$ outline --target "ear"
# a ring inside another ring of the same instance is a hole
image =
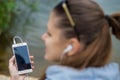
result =
[[[84,46],[84,44],[76,39],[77,38],[72,38],[71,40],[70,38],[70,43],[68,44],[72,44],[73,48],[68,54],[68,56],[72,56],[76,54],[78,53],[76,52],[81,52],[83,50]]]

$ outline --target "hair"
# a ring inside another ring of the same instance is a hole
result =
[[[64,65],[72,67],[82,69],[80,68],[95,67],[100,67],[106,65],[109,60],[111,53],[112,46],[111,39],[111,33],[113,33],[119,40],[120,38],[120,13],[115,13],[111,15],[107,16],[106,17],[103,11],[99,5],[95,2],[91,0],[67,0],[66,3],[72,17],[75,23],[75,25],[77,32],[79,36],[78,35],[80,42],[81,42],[85,44],[85,48],[82,52],[78,53],[75,55],[71,57],[65,56],[63,60],[61,65]],[[58,24],[55,26],[62,30],[62,34],[63,34],[65,38],[69,39],[75,37],[76,37],[76,33],[71,25],[65,12],[62,6],[62,2],[61,1],[53,10],[54,14],[60,18]],[[44,77],[43,77],[39,80],[43,80],[45,79],[45,75],[44,73]]]

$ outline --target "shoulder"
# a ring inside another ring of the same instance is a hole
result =
[[[69,78],[67,74],[68,72],[69,74],[69,69],[70,71],[69,67],[62,66],[58,65],[52,65],[54,66],[49,66],[46,71],[46,77],[47,79],[45,80],[70,80],[67,78]]]
[[[119,80],[119,78],[117,79],[116,78],[120,76],[119,68],[119,64],[115,63],[111,63],[109,64],[108,64],[102,67],[97,68],[95,67],[91,67],[80,70],[75,69],[70,67],[55,65],[48,67],[46,71],[46,80],[78,80],[80,79],[85,80],[87,78],[89,80],[93,80],[93,78],[97,79],[95,78],[99,79],[99,78],[103,80],[107,79],[111,80],[113,79]]]
[[[60,73],[64,73],[64,72],[67,68],[68,67],[64,67],[59,65],[52,65],[54,66],[49,66],[46,71],[46,74],[51,75],[53,75],[57,73],[57,74]]]

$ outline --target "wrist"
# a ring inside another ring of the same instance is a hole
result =
[[[10,77],[10,80],[19,80],[18,76],[16,76],[12,77],[14,76]]]

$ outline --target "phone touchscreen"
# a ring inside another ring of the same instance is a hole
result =
[[[13,47],[13,48],[15,55],[18,69],[18,71],[29,69],[31,69],[30,59],[29,58],[28,49],[26,45],[21,46]]]

